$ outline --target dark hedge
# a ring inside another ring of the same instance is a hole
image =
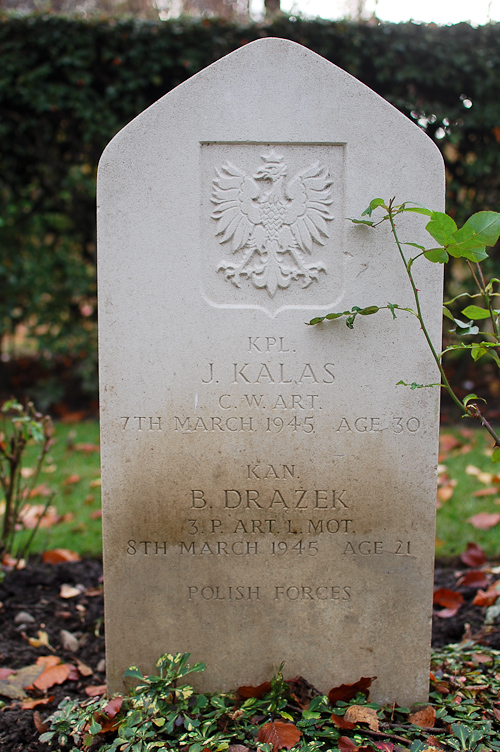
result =
[[[17,322],[26,323],[51,354],[58,349],[90,355],[95,353],[95,170],[101,152],[113,135],[139,112],[186,78],[238,47],[262,36],[284,37],[303,44],[350,72],[424,127],[444,153],[448,175],[448,208],[460,222],[475,210],[498,209],[500,170],[500,23],[472,29],[467,23],[446,27],[406,24],[361,25],[352,23],[282,19],[270,25],[238,26],[215,20],[155,22],[110,19],[86,21],[54,16],[5,17],[0,17],[0,335],[11,331]]]

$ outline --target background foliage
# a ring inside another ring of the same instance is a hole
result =
[[[396,106],[428,132],[444,153],[448,176],[448,211],[461,223],[471,212],[499,208],[500,156],[500,23],[474,28],[466,24],[445,27],[407,24],[363,24],[280,18],[271,24],[242,26],[214,19],[155,22],[120,19],[83,20],[53,15],[5,16],[0,16],[0,322],[0,342],[12,347],[11,335],[21,322],[28,334],[34,334],[45,362],[71,352],[72,368],[89,393],[95,389],[95,258],[95,176],[98,159],[105,145],[121,127],[158,98],[212,62],[252,40],[266,36],[284,37],[305,45],[351,73]],[[450,294],[455,294],[462,281],[461,267],[457,264],[448,284]]]

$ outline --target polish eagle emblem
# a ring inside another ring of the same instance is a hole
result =
[[[213,181],[211,200],[215,207],[211,216],[217,222],[216,235],[220,243],[238,255],[234,262],[221,262],[216,270],[224,272],[224,277],[240,289],[242,278],[249,280],[256,288],[265,288],[270,297],[274,297],[278,288],[287,289],[293,281],[298,281],[304,289],[319,278],[319,272],[326,272],[323,262],[310,263],[307,259],[315,245],[323,246],[329,235],[328,223],[333,219],[330,208],[333,201],[332,182],[328,169],[316,161],[287,181],[288,168],[283,157],[273,149],[260,157],[264,163],[250,176],[228,161],[218,170]]]

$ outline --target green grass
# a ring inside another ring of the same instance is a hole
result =
[[[488,530],[478,529],[466,520],[481,512],[500,514],[500,464],[491,463],[492,440],[483,429],[472,429],[464,423],[464,427],[441,430],[440,478],[447,476],[456,483],[451,496],[448,501],[443,501],[437,511],[437,527],[436,556],[441,557],[453,557],[464,551],[468,542],[473,542],[481,545],[489,558],[498,558],[500,554],[500,523]],[[449,451],[445,449],[446,436],[452,436],[460,443]],[[474,494],[488,489],[495,489],[495,493],[483,496]],[[482,471],[483,475],[474,474],[472,468]]]
[[[60,423],[55,425],[54,442],[49,451],[46,462],[38,480],[38,485],[43,484],[56,492],[52,505],[56,507],[58,516],[68,518],[56,523],[49,528],[39,528],[32,547],[33,552],[42,551],[53,548],[67,548],[86,556],[100,556],[102,551],[101,528],[101,521],[98,516],[101,506],[100,471],[99,451],[89,451],[90,447],[97,447],[99,443],[99,427],[97,421],[86,421],[81,423],[67,425]],[[27,456],[26,467],[34,466],[36,457],[36,447],[30,447]],[[29,500],[33,504],[44,503],[44,497],[39,496]],[[81,445],[89,445],[86,451]]]
[[[490,459],[492,441],[484,431],[471,429],[467,426],[442,430],[442,448],[440,456],[440,477],[447,485],[446,476],[455,483],[451,497],[442,503],[437,512],[436,555],[442,558],[458,556],[471,541],[482,546],[489,558],[498,558],[500,554],[500,523],[489,530],[476,529],[467,519],[480,512],[500,513],[500,465],[494,465]],[[48,548],[68,548],[83,555],[99,556],[102,550],[101,537],[101,521],[98,516],[101,498],[99,482],[100,474],[98,451],[86,451],[81,445],[97,445],[99,441],[98,421],[87,421],[69,425],[58,423],[55,430],[54,443],[50,450],[45,470],[40,477],[39,482],[55,490],[56,494],[53,503],[60,517],[71,516],[47,528],[40,529],[35,540],[33,551],[42,551]],[[496,488],[496,493],[485,496],[474,496],[475,492],[488,488]],[[27,466],[34,465],[36,451],[33,446],[29,451]],[[444,446],[450,434],[458,444],[449,450]],[[471,465],[487,475],[481,476],[471,474]],[[44,502],[41,497],[32,499],[31,504]]]

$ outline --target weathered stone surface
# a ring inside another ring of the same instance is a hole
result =
[[[395,322],[387,311],[357,321],[352,332],[341,322],[305,327],[312,316],[357,305],[413,305],[411,291],[387,227],[372,229],[352,224],[375,196],[415,201],[442,210],[445,172],[438,151],[425,134],[365,86],[314,53],[286,40],[267,39],[251,43],[190,79],[139,116],[114,138],[102,158],[99,174],[99,266],[103,513],[108,680],[111,692],[121,687],[121,673],[133,662],[149,672],[162,652],[188,652],[208,665],[206,673],[194,677],[197,687],[217,689],[261,683],[284,661],[286,676],[301,674],[322,690],[376,675],[372,697],[407,704],[427,697],[436,484],[438,391],[395,386],[399,380],[433,383],[437,376],[416,318],[401,312]],[[420,258],[414,268],[431,333],[437,343],[440,337],[441,281],[439,268]],[[425,243],[422,217],[408,215],[402,223],[402,240]]]

